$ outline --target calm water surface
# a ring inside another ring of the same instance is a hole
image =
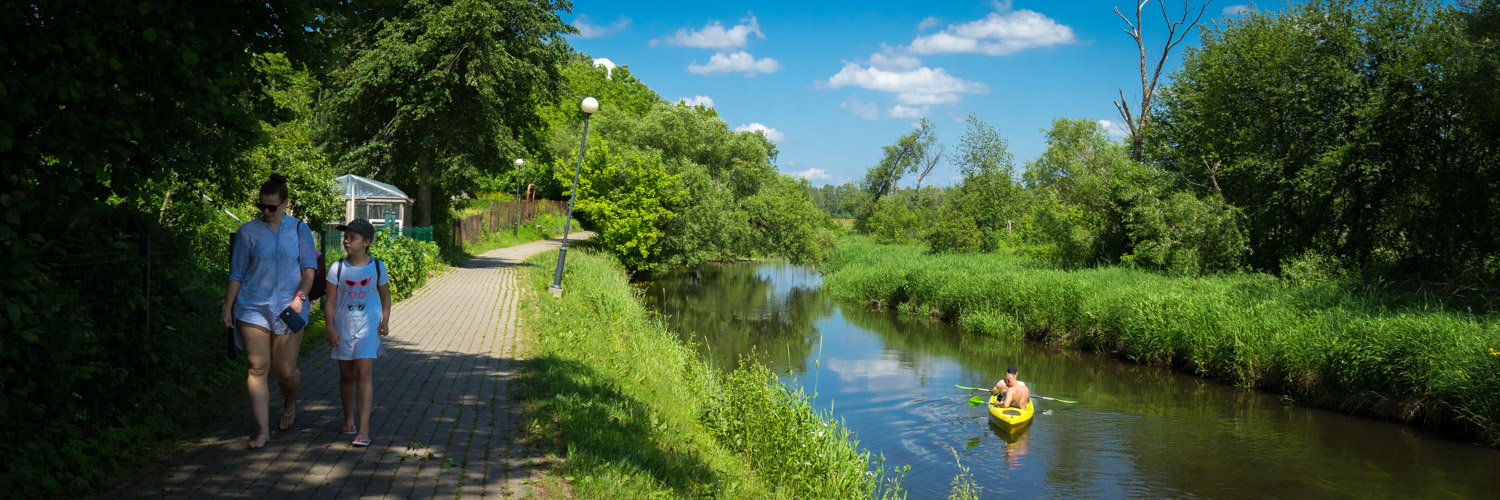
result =
[[[1120,362],[1102,355],[1052,350],[1033,342],[1000,340],[965,334],[950,325],[869,311],[863,305],[837,302],[822,292],[820,278],[812,268],[778,263],[744,263],[657,275],[644,288],[649,307],[663,313],[682,336],[698,344],[699,354],[724,370],[734,367],[739,357],[754,352],[788,383],[815,395],[815,406],[845,420],[866,450],[912,468],[904,483],[913,498],[946,498],[958,468],[955,457],[971,469],[986,498],[1129,497],[1215,498],[1500,498],[1500,450],[1440,438],[1400,425],[1283,404],[1278,396],[1246,391],[1165,370]],[[1035,394],[1081,401],[1071,405],[1038,400],[1035,421],[1013,436],[988,425],[986,409],[965,404],[972,394],[953,385],[989,387],[1010,363],[1018,366]]]

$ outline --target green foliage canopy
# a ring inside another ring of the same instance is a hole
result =
[[[432,225],[432,202],[476,185],[481,174],[493,174],[513,168],[511,159],[523,156],[523,147],[537,148],[543,123],[536,104],[554,100],[562,79],[559,69],[570,50],[562,36],[578,32],[561,21],[557,12],[571,9],[566,0],[461,0],[449,2],[410,0],[386,8],[352,14],[344,23],[352,28],[346,51],[351,63],[332,73],[330,89],[321,108],[323,133],[340,163],[366,175],[378,173],[398,186],[416,187],[418,226]]]

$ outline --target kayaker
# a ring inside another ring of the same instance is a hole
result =
[[[1030,398],[1029,388],[1022,382],[1017,379],[1019,369],[1013,365],[1007,368],[1006,376],[991,389],[992,394],[1002,395],[994,404],[998,407],[1008,407],[1024,408]]]

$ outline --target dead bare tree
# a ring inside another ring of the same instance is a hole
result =
[[[1132,157],[1137,161],[1141,160],[1143,145],[1143,130],[1148,119],[1154,90],[1171,51],[1182,42],[1198,23],[1206,11],[1211,0],[1204,1],[1197,9],[1190,8],[1189,0],[1184,0],[1181,16],[1174,22],[1169,15],[1164,1],[1158,1],[1167,32],[1166,41],[1153,69],[1148,73],[1147,58],[1147,49],[1143,36],[1143,25],[1141,17],[1144,6],[1151,0],[1142,0],[1135,10],[1134,22],[1121,13],[1117,7],[1113,10],[1130,28],[1123,30],[1134,39],[1138,46],[1141,83],[1141,98],[1134,116],[1121,88],[1120,99],[1114,102],[1130,133]]]
[[[921,163],[921,169],[916,182],[916,190],[920,191],[920,187],[923,180],[934,168],[941,158],[945,151],[945,145],[938,144],[936,147],[928,148],[924,151],[924,156],[920,159]]]

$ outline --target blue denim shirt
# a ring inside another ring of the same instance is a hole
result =
[[[307,225],[290,216],[284,216],[276,231],[259,218],[246,222],[236,233],[228,280],[242,282],[233,306],[234,319],[269,328],[274,316],[291,304],[301,279],[301,268],[316,269],[316,254],[313,235]],[[312,306],[304,305],[304,319]]]

